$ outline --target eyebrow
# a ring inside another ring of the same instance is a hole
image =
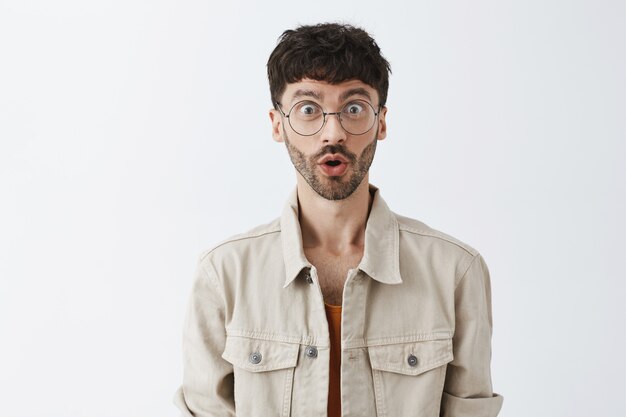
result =
[[[371,101],[371,97],[368,91],[363,88],[359,87],[358,88],[354,88],[346,91],[340,95],[340,101],[344,101],[348,98],[354,95],[361,95],[367,97],[367,99]]]
[[[299,89],[300,90],[296,90],[292,98],[291,102],[293,103],[294,100],[301,97],[312,97],[316,99],[321,101],[323,97],[323,94],[319,94],[319,93],[313,90]]]
[[[361,87],[357,87],[348,90],[342,93],[339,98],[340,101],[344,101],[350,97],[356,95],[360,95],[365,97],[371,101],[371,96],[367,90]],[[308,89],[299,89],[295,91],[293,96],[291,100],[292,104],[297,98],[304,97],[311,97],[316,99],[322,101],[324,96],[316,91]]]

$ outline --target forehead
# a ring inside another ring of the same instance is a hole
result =
[[[313,99],[322,103],[339,103],[349,98],[364,98],[374,104],[378,104],[378,95],[376,90],[367,84],[359,80],[350,80],[337,84],[331,84],[325,81],[305,79],[294,83],[288,83],[283,94],[282,101],[286,104],[292,103],[304,99]]]

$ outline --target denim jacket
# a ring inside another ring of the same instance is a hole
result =
[[[490,364],[492,325],[490,277],[483,257],[472,247],[417,220],[396,214],[389,209],[376,186],[370,183],[369,187],[374,196],[365,231],[364,253],[358,267],[349,271],[344,287],[341,324],[341,404],[343,417],[495,417],[499,412],[504,397],[492,391]],[[184,417],[289,417],[326,417],[328,399],[330,342],[324,302],[315,266],[305,258],[298,218],[297,190],[293,190],[280,218],[225,240],[200,256],[188,307],[183,333],[184,376],[182,385],[175,394],[174,401]]]

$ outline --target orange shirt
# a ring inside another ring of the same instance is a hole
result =
[[[341,417],[340,373],[341,359],[341,317],[342,305],[336,306],[325,303],[327,319],[329,324],[330,342],[330,376],[327,417]]]

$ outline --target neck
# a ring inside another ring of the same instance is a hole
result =
[[[348,198],[341,200],[328,200],[322,197],[313,190],[303,178],[298,178],[297,188],[299,209],[299,218],[304,249],[315,249],[339,256],[362,251],[364,247],[366,225],[373,199],[369,191],[368,175],[366,175],[361,183],[357,188]]]

